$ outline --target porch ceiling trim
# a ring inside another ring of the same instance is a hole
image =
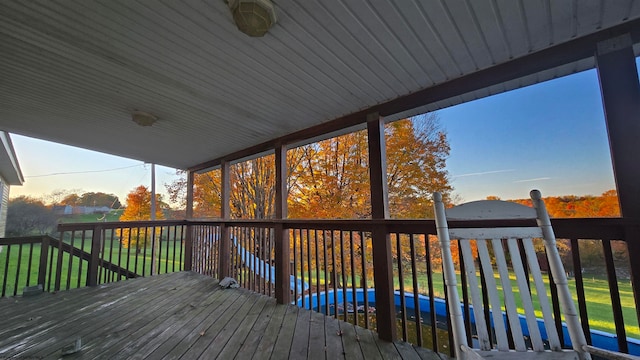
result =
[[[598,42],[629,33],[634,44],[640,43],[640,18],[556,45],[534,53],[427,88],[335,119],[330,121],[277,138],[191,167],[189,171],[199,172],[219,167],[222,161],[236,162],[245,159],[272,152],[279,145],[300,144],[311,139],[317,140],[325,135],[327,139],[331,134],[352,128],[364,127],[368,114],[376,112],[382,116],[386,117],[474,91],[547,70],[594,56]]]

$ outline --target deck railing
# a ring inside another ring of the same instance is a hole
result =
[[[187,227],[186,222],[122,222],[75,224],[59,224],[57,236],[43,236],[0,239],[0,266],[1,296],[14,296],[22,294],[25,289],[28,295],[31,291],[57,291],[118,281],[130,278],[184,270],[185,246]]]
[[[228,269],[218,269],[212,272],[236,278],[242,286],[257,292],[276,297],[274,288],[279,279],[273,280],[278,239],[276,230],[279,226],[288,230],[284,238],[289,244],[289,252],[285,257],[289,271],[280,282],[288,284],[289,298],[280,300],[294,302],[301,306],[380,332],[389,330],[378,328],[378,317],[392,315],[397,321],[397,336],[412,343],[446,353],[450,351],[446,317],[445,297],[434,220],[282,220],[247,221],[233,220],[211,222],[216,226],[227,229],[229,234]],[[606,276],[607,287],[598,302],[603,302],[614,326],[610,340],[621,352],[628,352],[627,329],[638,335],[638,320],[640,313],[636,305],[635,312],[623,311],[622,300],[637,302],[638,296],[619,289],[619,284],[629,284],[640,278],[639,265],[615,261],[611,244],[615,241],[631,242],[640,240],[634,236],[640,226],[640,222],[618,219],[553,219],[553,225],[559,241],[570,249],[566,269],[571,276],[582,321],[588,337],[597,325],[590,323],[590,316],[604,308],[590,309],[585,288],[586,276],[583,272],[582,246],[595,246],[601,249],[602,266],[589,276]],[[373,270],[376,265],[373,257],[375,228],[385,228],[386,240],[391,246],[391,283],[377,281]],[[389,292],[394,295],[394,307],[387,309],[381,308],[375,297]],[[500,226],[532,225],[521,221],[502,222],[483,225]],[[554,289],[549,288],[554,307],[559,315],[559,306]],[[468,297],[462,293],[465,312],[470,313]],[[562,326],[560,316],[556,316],[558,329]],[[468,323],[470,337],[473,325]],[[224,258],[224,253],[218,253],[219,258]],[[462,274],[461,283],[467,281]],[[633,286],[636,293],[640,288]]]
[[[64,224],[59,226],[59,238],[39,237],[16,239],[0,239],[0,266],[3,297],[20,294],[23,288],[40,284],[45,291],[54,291],[173,271],[190,270],[213,277],[232,276],[244,288],[329,315],[388,335],[397,332],[398,337],[411,343],[449,353],[445,299],[434,220],[217,220],[213,221],[176,221]],[[610,313],[614,336],[612,340],[620,351],[629,352],[628,330],[638,335],[640,262],[621,263],[615,259],[612,242],[621,241],[627,244],[632,255],[638,249],[640,222],[621,219],[553,219],[552,223],[558,239],[571,250],[565,266],[571,277],[583,326],[588,337],[596,326],[590,318],[594,311]],[[594,299],[587,299],[586,285],[590,279],[583,272],[585,246],[601,248],[602,274],[607,280],[599,299],[600,307],[596,310],[589,308]],[[379,244],[390,245],[387,263],[391,281],[380,281],[374,251]],[[379,327],[381,317],[393,318],[397,328],[393,331]],[[507,226],[526,225],[521,221],[483,222],[483,226]],[[380,306],[382,296],[393,296],[392,306]],[[636,303],[635,312],[623,308],[623,301]],[[556,294],[551,287],[550,294],[557,312],[559,308]],[[462,292],[465,312],[469,313],[469,298]],[[280,265],[287,273],[275,271]],[[557,316],[557,326],[561,328],[561,318]],[[382,242],[373,238],[382,234]],[[279,255],[278,249],[289,249]],[[473,326],[468,323],[469,335]]]

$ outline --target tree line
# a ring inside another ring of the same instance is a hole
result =
[[[67,206],[106,207],[116,209],[122,206],[117,196],[101,192],[87,192],[80,194],[73,192],[69,192],[62,190],[57,190],[43,199],[27,196],[21,196],[10,199],[8,203],[6,229],[6,236],[9,237],[50,234],[54,232],[58,221],[62,215],[55,211],[55,206]]]

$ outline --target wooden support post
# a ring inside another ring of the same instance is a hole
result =
[[[102,240],[102,226],[94,226],[92,233],[91,256],[88,266],[88,269],[86,283],[87,286],[96,286],[98,283],[98,269],[100,257],[101,244]],[[59,251],[62,251],[62,241],[61,246]],[[72,256],[71,252],[69,256]]]
[[[184,271],[191,271],[193,268],[193,229],[191,225],[187,223],[186,234],[183,235],[185,240],[184,265]],[[189,171],[187,177],[187,188],[186,211],[185,217],[189,220],[193,218],[193,199],[194,177],[195,175],[193,171]]]
[[[231,249],[230,244],[231,242],[229,228],[225,222],[221,223],[220,236],[219,263],[220,268],[218,276],[220,280],[230,275],[230,261]],[[230,219],[230,163],[224,160],[221,165],[221,216],[224,222],[225,221]]]
[[[607,128],[614,173],[622,217],[631,219],[640,220],[640,169],[636,157],[640,152],[640,91],[640,87],[630,33],[597,43],[596,62]],[[634,292],[637,316],[640,322],[640,262],[631,261],[631,281]],[[640,230],[636,227],[626,228],[624,239],[627,243],[629,254],[640,253]]]
[[[288,304],[290,301],[290,255],[289,232],[282,222],[278,222],[275,226],[275,256],[276,266],[275,293],[278,304]],[[276,177],[275,213],[277,221],[287,218],[287,184],[286,180],[287,174],[287,167],[286,156],[287,150],[286,146],[280,145],[276,147],[275,155]]]
[[[41,245],[41,249],[38,274],[38,284],[40,284],[45,288],[46,277],[47,271],[48,256],[49,246],[49,236],[45,235],[42,239]]]
[[[596,57],[598,73],[613,165],[614,174],[623,217],[640,219],[640,168],[637,163],[636,155],[640,153],[640,97],[640,86],[630,34],[621,36],[599,43]]]
[[[378,333],[380,339],[387,341],[395,341],[397,337],[393,282],[391,247],[390,238],[385,225],[376,225],[372,232],[374,277],[376,297],[376,313]],[[389,218],[387,180],[386,149],[383,119],[376,113],[367,116],[367,122],[369,155],[372,219],[384,219]]]

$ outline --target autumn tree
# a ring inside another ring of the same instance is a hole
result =
[[[441,130],[437,113],[428,113],[409,120],[401,120],[388,124],[385,129],[387,160],[387,165],[390,213],[396,218],[433,218],[433,204],[431,200],[432,193],[437,191],[442,193],[447,202],[452,188],[449,182],[448,174],[445,168],[450,149],[445,133]]]
[[[368,144],[366,131],[361,131],[318,142],[304,148],[302,160],[293,173],[298,179],[289,190],[289,217],[308,218],[371,218]],[[387,124],[385,128],[389,204],[392,217],[401,218],[423,218],[432,217],[431,193],[439,190],[448,199],[451,189],[445,166],[449,148],[445,133],[441,131],[436,114],[429,114],[410,120],[403,120]],[[367,233],[355,233],[350,235],[351,241],[344,243],[345,259],[338,259],[336,264],[338,272],[342,263],[349,263],[351,254],[360,259],[365,256],[365,264],[369,263],[371,241]],[[402,264],[407,264],[411,253],[408,235],[400,235],[400,246],[392,256]],[[423,260],[426,256],[425,237],[415,237],[415,256]],[[362,269],[363,261],[356,261],[356,271],[366,271],[368,277],[372,279],[372,265]],[[320,247],[324,247],[325,237],[319,237]],[[301,241],[307,241],[302,233]]]
[[[291,218],[371,218],[368,144],[366,131],[360,131],[287,150],[287,163],[288,213]],[[452,191],[444,164],[450,151],[446,135],[439,127],[437,115],[430,114],[409,120],[403,120],[387,124],[385,128],[389,198],[392,216],[398,218],[423,218],[432,216],[431,192],[441,191],[447,199]],[[230,204],[232,218],[269,218],[273,216],[275,196],[275,170],[274,155],[269,155],[230,166],[231,198]],[[194,217],[219,216],[220,202],[220,170],[215,170],[194,176]],[[345,256],[360,256],[370,254],[367,250],[370,239],[362,239],[368,234],[353,234],[353,238],[345,244]],[[167,186],[172,201],[184,201],[187,180],[183,178]],[[305,232],[299,239],[300,245],[309,241]],[[320,235],[317,239],[320,247],[324,246],[325,237]],[[425,250],[422,246],[419,255],[424,256]],[[356,265],[361,268],[363,263],[359,260]]]
[[[289,201],[289,209],[290,217],[308,218],[367,218],[371,217],[369,174],[369,163],[367,134],[364,130],[321,141],[304,148],[302,160],[293,173],[298,178],[290,190]],[[434,191],[440,191],[448,199],[451,189],[445,166],[449,151],[449,147],[446,134],[440,129],[437,114],[428,114],[416,118],[397,121],[385,126],[388,189],[390,212],[394,218],[419,218],[432,217],[432,203],[429,198]]]
[[[620,217],[620,209],[616,190],[609,190],[598,196],[589,195],[581,196],[570,195],[544,198],[545,205],[551,218],[584,218],[607,217]],[[596,266],[601,266],[604,262],[604,258],[601,241],[595,240],[579,240],[579,249],[581,257],[582,265],[587,267]],[[628,264],[629,256],[625,243],[621,241],[612,241],[611,244],[615,262],[622,264]],[[572,263],[571,250],[568,242],[564,240],[560,240],[557,242],[559,251],[564,263],[570,267]],[[529,206],[532,206],[530,199],[520,199],[512,201]],[[543,252],[541,242],[536,249]]]
[[[273,154],[231,165],[230,170],[230,180],[231,184],[230,201],[231,217],[257,219],[272,218],[274,214],[275,192],[275,158]],[[221,201],[221,173],[220,168],[203,173],[196,173],[194,177],[193,196],[195,218],[201,218],[220,217]],[[186,205],[186,195],[187,181],[185,176],[166,186],[171,201]],[[292,149],[287,152],[287,162],[290,175],[301,160],[302,149]],[[286,179],[290,184],[297,178],[290,176]],[[185,174],[181,170],[177,174]]]
[[[151,220],[151,194],[147,187],[140,185],[130,192],[127,196],[126,207],[119,219],[121,221],[130,221]],[[124,247],[135,247],[137,253],[150,244],[153,235],[157,236],[159,233],[153,233],[153,228],[138,227],[126,228],[119,232],[120,239]],[[156,206],[155,219],[159,220],[164,218],[162,208],[167,206],[162,201],[162,196],[156,193]]]
[[[303,147],[301,161],[291,174],[298,179],[289,190],[288,204],[290,217],[297,218],[369,218],[371,213],[368,167],[367,139],[365,131],[359,131],[322,141]]]

